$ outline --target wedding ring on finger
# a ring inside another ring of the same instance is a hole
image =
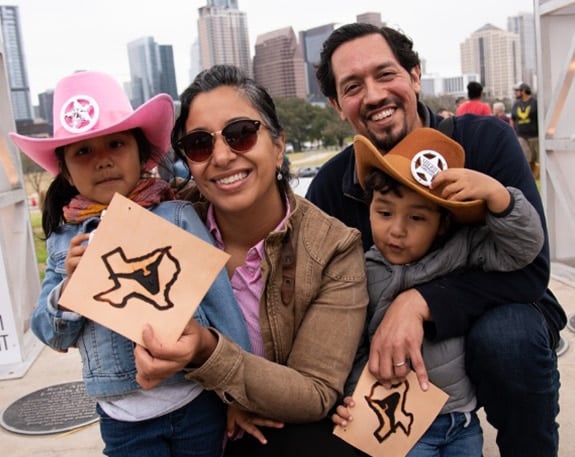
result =
[[[407,360],[404,360],[404,361],[396,363],[394,363],[394,367],[401,367],[407,364]]]

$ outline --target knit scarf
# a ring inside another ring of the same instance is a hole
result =
[[[144,207],[149,207],[164,201],[174,199],[174,193],[167,182],[156,178],[143,178],[127,197],[131,200]],[[66,222],[73,224],[78,224],[91,217],[99,216],[103,210],[107,209],[107,205],[97,203],[79,194],[72,199],[68,205],[63,208],[63,215]]]

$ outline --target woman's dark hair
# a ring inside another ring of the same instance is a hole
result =
[[[418,54],[413,49],[413,41],[401,32],[389,27],[378,27],[374,25],[365,23],[352,23],[340,27],[332,32],[323,44],[320,56],[320,61],[316,68],[316,77],[319,83],[322,93],[327,97],[331,99],[337,100],[337,90],[331,60],[333,54],[340,46],[349,41],[365,36],[373,34],[379,34],[385,39],[399,63],[408,72],[420,65],[420,60]]]
[[[188,166],[185,155],[177,146],[177,142],[186,132],[186,123],[192,103],[196,96],[223,86],[230,86],[235,88],[243,94],[253,107],[259,113],[271,136],[273,141],[279,140],[283,133],[283,129],[279,121],[273,100],[267,91],[252,79],[248,77],[238,68],[232,65],[216,65],[199,73],[189,87],[184,90],[180,97],[180,111],[171,134],[172,146],[177,156],[183,160],[184,164]],[[279,171],[283,174],[283,179],[276,181],[281,194],[285,194],[289,186],[290,174],[288,161],[284,160]]]
[[[59,227],[64,222],[63,212],[63,208],[79,193],[76,187],[71,185],[68,180],[69,175],[64,158],[64,146],[56,148],[55,152],[58,162],[60,171],[50,184],[47,190],[43,204],[42,217],[42,227],[46,239],[53,233],[58,233]],[[144,164],[155,154],[153,145],[149,142],[140,128],[131,130],[137,143],[140,159],[140,163]]]

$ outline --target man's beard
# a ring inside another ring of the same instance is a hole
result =
[[[368,131],[368,136],[370,140],[379,151],[384,155],[388,152],[408,134],[407,125],[404,124],[402,130],[398,133],[395,134],[392,132],[393,126],[391,126],[385,129],[384,132],[377,135],[373,131]]]

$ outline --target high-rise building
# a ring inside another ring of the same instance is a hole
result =
[[[291,97],[306,98],[306,90],[304,60],[294,32],[292,27],[287,27],[260,35],[256,40],[254,60],[253,64],[255,81],[267,89],[272,97]]]
[[[424,96],[436,96],[449,95],[455,97],[467,97],[467,84],[472,81],[479,81],[479,75],[475,74],[468,74],[446,77],[435,75],[423,74],[421,78],[421,94]]]
[[[38,95],[38,99],[39,103],[38,107],[39,111],[39,117],[45,120],[49,127],[49,131],[52,132],[53,130],[53,106],[54,90],[48,90]]]
[[[251,66],[249,38],[246,13],[238,10],[238,0],[208,0],[207,5],[199,8],[198,29],[198,39],[200,47],[200,57],[202,69],[207,69],[216,64],[232,64],[242,69],[246,74],[251,75]]]
[[[522,71],[520,80],[528,84],[534,89],[536,86],[536,48],[535,23],[533,14],[529,13],[520,13],[516,16],[512,17],[508,17],[507,27],[508,31],[516,33],[519,35],[521,47],[521,67]]]
[[[335,28],[335,24],[331,23],[300,32],[300,45],[302,49],[305,62],[307,87],[307,93],[308,101],[315,103],[327,103],[327,99],[322,94],[315,75],[315,67],[319,63],[321,50],[324,42]]]
[[[18,8],[17,6],[0,6],[0,25],[5,56],[13,115],[18,129],[21,124],[31,124],[34,118],[30,94],[24,49],[22,41]]]
[[[239,9],[238,2],[237,0],[208,0],[208,6],[211,6],[221,8]]]
[[[128,54],[131,80],[130,85],[130,94],[131,102],[134,108],[139,106],[154,96],[160,93],[168,93],[174,99],[178,98],[172,45],[159,45],[154,41],[153,37],[143,37],[128,43]]]
[[[359,23],[366,23],[374,25],[378,27],[383,27],[384,23],[381,18],[381,13],[373,12],[365,12],[367,13],[363,13],[356,16],[356,21]]]
[[[200,57],[200,48],[198,39],[196,38],[193,42],[190,48],[190,59],[189,80],[191,83],[197,75],[202,69]]]
[[[178,99],[179,97],[177,86],[173,48],[171,45],[159,45],[160,63],[160,88],[161,92],[169,94],[174,100]]]
[[[460,45],[461,59],[461,69],[463,74],[478,74],[486,97],[501,98],[512,98],[512,87],[520,80],[521,72],[521,46],[518,34],[502,30],[490,24],[486,24],[475,32]]]

